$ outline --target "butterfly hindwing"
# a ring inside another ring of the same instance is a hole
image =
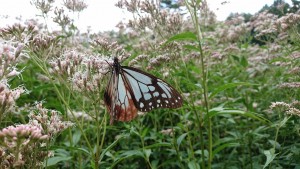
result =
[[[123,74],[126,78],[127,81],[132,89],[133,94],[132,94],[135,101],[135,105],[137,109],[144,112],[152,110],[154,108],[177,108],[182,106],[182,98],[180,94],[170,85],[164,81],[150,74],[135,68],[124,66],[122,66]]]
[[[110,123],[113,123],[113,120],[124,121],[129,121],[136,117],[137,113],[137,109],[134,104],[134,101],[130,93],[130,87],[124,81],[124,77],[122,77],[122,74],[118,74],[116,73],[118,72],[114,71],[111,77],[104,95],[105,100],[104,100],[111,117],[111,119]]]

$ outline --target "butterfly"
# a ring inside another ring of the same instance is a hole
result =
[[[104,101],[108,111],[110,115],[110,124],[113,124],[114,121],[130,121],[136,117],[138,111],[147,112],[155,108],[177,108],[182,106],[183,100],[179,92],[166,82],[150,74],[140,70],[136,68],[125,66],[121,66],[117,57],[115,57],[112,65],[111,66],[112,69],[110,79],[106,88],[104,95]]]

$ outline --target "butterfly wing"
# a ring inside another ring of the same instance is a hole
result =
[[[177,108],[182,106],[182,98],[178,91],[177,91],[170,85],[166,82],[150,74],[135,68],[124,66],[122,66],[122,75],[125,82],[126,86],[131,88],[131,90],[128,90],[131,94],[136,108],[141,111],[146,112],[151,110],[155,108]]]
[[[109,112],[111,117],[110,122],[112,124],[114,120],[121,121],[129,121],[136,117],[137,113],[137,109],[135,106],[134,101],[131,95],[130,88],[126,82],[123,81],[127,80],[122,76],[122,73],[116,73],[119,72],[114,69],[110,78],[108,85],[104,94],[104,101],[107,108]]]

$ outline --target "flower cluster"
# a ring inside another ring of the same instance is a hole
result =
[[[50,110],[43,107],[41,102],[36,105],[36,112],[32,112],[28,115],[30,119],[29,122],[30,125],[39,127],[43,129],[44,133],[45,133],[50,137],[52,137],[56,135],[67,128],[68,128],[74,125],[72,122],[66,121],[62,121],[58,111],[52,110]]]
[[[223,27],[217,27],[215,31],[211,33],[213,37],[214,36],[218,38],[221,43],[228,42],[236,42],[244,39],[245,36],[250,33],[250,32],[252,28],[249,22],[245,23],[244,21],[244,17],[243,17],[239,15],[234,15],[231,19],[227,21]]]
[[[91,116],[84,112],[80,111],[71,111],[73,112],[69,111],[68,112],[68,116],[72,117],[70,118],[76,118],[80,120],[82,120],[86,122],[87,121],[92,121],[94,120]],[[73,116],[74,114],[74,117]]]
[[[270,34],[277,33],[276,22],[276,21],[278,18],[278,16],[267,12],[268,11],[264,11],[264,12],[259,13],[255,15],[252,19],[252,23],[254,30],[257,33],[256,37],[258,38],[264,35]]]
[[[289,13],[284,16],[280,18],[276,21],[277,26],[278,25],[282,32],[285,32],[290,29],[297,25],[299,25],[300,21],[300,14],[294,13]]]
[[[15,101],[19,98],[22,93],[26,92],[26,90],[25,88],[21,86],[16,88],[12,90],[10,89],[5,81],[0,81],[0,109],[1,107],[0,114],[0,123],[2,119],[8,112],[12,111],[15,106]]]
[[[293,102],[289,104],[284,102],[272,102],[271,106],[270,104],[270,109],[273,110],[279,110],[281,112],[285,112],[286,114],[299,116],[300,118],[300,109],[296,107],[300,106],[299,105],[299,101],[293,101]]]
[[[57,55],[59,51],[55,51],[54,49],[59,48],[59,42],[55,36],[41,33],[34,36],[32,41],[29,41],[28,46],[30,49],[36,56],[45,61],[50,57],[53,57]]]
[[[17,45],[16,48],[13,44],[9,45],[4,45],[0,44],[0,80],[2,80],[16,76],[20,75],[21,71],[18,71],[16,67],[15,67],[19,61],[19,56],[22,56],[23,54],[22,52],[23,46],[19,44],[15,44]]]
[[[65,82],[63,83],[67,82],[66,79],[68,79],[73,89],[77,91],[86,92],[93,92],[98,91],[101,86],[101,81],[103,77],[103,74],[107,73],[109,66],[107,62],[108,58],[104,57],[96,56],[89,56],[73,51],[67,51],[61,55],[61,57],[54,59],[50,62],[51,69],[50,73],[62,78],[59,78]]]
[[[139,19],[130,20],[127,26],[133,30],[134,31],[146,30],[148,29],[153,31],[153,33],[157,33],[161,35],[171,35],[175,33],[179,33],[182,29],[184,27],[184,23],[181,15],[177,12],[170,12],[169,10],[163,9],[159,7],[159,3],[155,3],[154,1],[146,0],[145,1],[133,0],[129,2],[126,0],[119,0],[117,4],[116,5],[117,7],[125,9],[130,12],[135,16],[140,16],[138,17],[133,17]]]
[[[87,8],[87,4],[83,1],[79,0],[64,0],[64,3],[65,7],[71,11],[75,12],[79,12],[85,10],[83,9]]]
[[[0,155],[0,165],[6,168],[12,168],[26,166],[26,163],[30,164],[29,162],[34,158],[45,156],[45,153],[37,154],[33,150],[37,148],[42,147],[41,143],[49,139],[48,135],[43,134],[41,127],[34,126],[27,124],[21,124],[23,125],[10,126],[1,130],[0,133],[0,152],[2,149],[2,153]],[[41,163],[38,163],[37,166],[41,166]],[[41,160],[40,158],[35,161]]]
[[[19,23],[15,24],[11,26],[9,26],[5,28],[1,28],[0,31],[0,37],[2,37],[2,38],[10,41],[15,40],[17,40],[24,43],[28,41],[31,35],[33,35],[37,33],[38,29],[38,27],[33,24],[31,23],[33,22],[27,22],[27,25],[23,25]]]
[[[300,82],[287,82],[283,83],[279,85],[278,86],[278,87],[283,88],[300,88]]]
[[[39,103],[33,108],[28,108],[27,106],[27,111],[31,109],[33,110],[29,115],[29,122],[26,124],[22,124],[13,126],[9,126],[5,128],[0,131],[0,166],[4,166],[7,168],[23,167],[28,168],[36,168],[42,166],[45,159],[46,158],[54,154],[50,151],[45,151],[43,150],[47,144],[51,143],[51,139],[67,128],[73,126],[73,123],[66,121],[62,121],[60,116],[58,112],[54,110],[49,110],[43,107],[41,103]]]
[[[71,23],[71,20],[69,16],[65,14],[65,12],[63,8],[57,9],[59,8],[55,8],[54,12],[55,16],[53,19],[53,23],[54,22],[56,23],[64,29],[67,28],[65,27]]]
[[[106,56],[110,56],[114,57],[119,56],[122,60],[127,58],[131,55],[128,53],[127,53],[123,46],[119,45],[116,41],[114,42],[112,42],[105,38],[97,38],[92,44],[93,48],[97,51],[102,55]]]
[[[46,15],[51,11],[52,5],[54,2],[54,0],[32,0],[31,2],[35,7],[41,11],[43,15]]]
[[[162,135],[174,136],[174,130],[172,129],[163,129],[165,130],[161,130],[160,133],[164,134]]]

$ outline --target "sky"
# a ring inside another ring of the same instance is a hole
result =
[[[76,21],[74,25],[77,25],[81,32],[86,32],[89,25],[92,31],[92,32],[107,31],[114,29],[116,29],[116,25],[121,21],[126,21],[131,15],[120,9],[114,5],[118,0],[85,0],[85,2],[88,6],[78,17],[77,13],[70,15]],[[39,12],[34,6],[30,4],[30,0],[0,0],[0,28],[7,25],[11,25],[16,22],[16,17],[20,17],[24,20],[34,18],[39,18],[40,23],[45,21],[41,17],[36,16]],[[216,13],[218,20],[225,20],[230,13],[242,12],[254,14],[259,10],[266,4],[271,5],[273,2],[273,0],[226,0],[227,4],[221,5],[225,0],[208,0],[209,7]],[[56,0],[56,4],[61,4],[64,2],[61,0]],[[55,26],[49,25],[50,29],[55,29]],[[286,0],[286,2],[291,3],[291,0]]]

